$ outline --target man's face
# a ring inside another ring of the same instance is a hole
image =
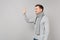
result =
[[[38,6],[36,6],[35,9],[35,13],[38,14],[42,12],[42,9]]]

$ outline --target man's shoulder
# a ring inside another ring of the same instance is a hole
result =
[[[42,21],[47,21],[48,19],[48,17],[45,13],[43,17],[42,16]]]

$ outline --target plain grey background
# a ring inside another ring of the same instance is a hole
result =
[[[43,5],[45,8],[44,12],[48,15],[50,24],[50,32],[48,40],[60,40],[60,30],[59,32],[60,28],[60,17],[59,19],[60,15],[60,7],[59,3],[60,5],[60,0],[0,0],[0,40],[32,40],[33,38],[32,39],[33,34],[34,26],[33,24],[29,24],[25,22],[23,13],[22,12],[22,8],[26,7],[27,9],[27,17],[28,15],[30,19],[31,18],[35,16],[34,11],[34,5],[39,3]]]

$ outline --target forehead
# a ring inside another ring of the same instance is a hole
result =
[[[41,8],[38,6],[34,7],[37,8]]]

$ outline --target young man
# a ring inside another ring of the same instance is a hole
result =
[[[38,4],[36,4],[35,7],[36,18],[33,20],[28,18],[26,14],[26,9],[23,10],[24,16],[27,23],[34,23],[35,24],[34,27],[34,33],[33,40],[47,40],[49,32],[49,22],[47,17],[44,13],[43,10],[44,12],[44,7],[42,5]]]

